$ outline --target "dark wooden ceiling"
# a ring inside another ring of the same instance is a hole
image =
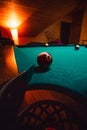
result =
[[[75,10],[82,7],[84,5],[85,1],[83,0],[0,0],[0,26],[9,27],[10,27],[10,22],[8,21],[12,18],[10,17],[15,17],[16,20],[18,20],[18,26],[17,26],[19,30],[19,34],[22,35],[31,36],[35,36],[41,32],[49,26],[57,21],[61,20],[63,17],[69,14]]]

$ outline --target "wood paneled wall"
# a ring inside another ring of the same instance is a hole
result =
[[[75,12],[74,13],[72,16],[72,23],[71,30],[70,39],[70,43],[72,43],[79,42],[80,38],[81,31],[83,18],[84,13],[84,9],[79,9],[81,10],[78,10]]]
[[[82,23],[81,33],[80,38],[80,42],[83,44],[87,44],[87,5],[85,8],[84,15]]]

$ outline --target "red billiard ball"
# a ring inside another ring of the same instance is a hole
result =
[[[49,67],[50,66],[52,62],[52,58],[51,54],[50,54],[47,52],[41,52],[37,57],[37,62],[40,67]]]

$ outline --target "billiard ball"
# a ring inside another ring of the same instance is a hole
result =
[[[75,50],[78,50],[80,47],[80,45],[78,44],[75,45]]]
[[[51,54],[50,54],[47,52],[42,52],[38,54],[37,58],[37,62],[39,66],[39,67],[48,68],[50,66],[52,62],[52,58]]]
[[[45,42],[45,46],[48,46],[50,44],[46,43]]]

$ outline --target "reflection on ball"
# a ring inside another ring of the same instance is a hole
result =
[[[37,62],[40,67],[49,67],[50,66],[52,62],[52,58],[51,54],[50,54],[47,52],[44,52],[40,53],[37,57]]]
[[[79,50],[80,46],[81,45],[77,44],[75,46],[75,50]]]
[[[45,42],[45,46],[48,46],[50,44],[46,43]]]

